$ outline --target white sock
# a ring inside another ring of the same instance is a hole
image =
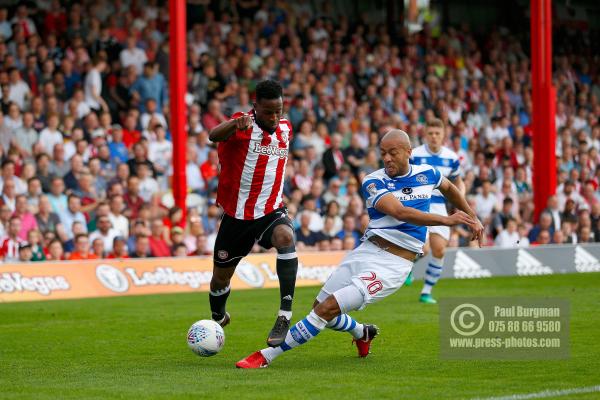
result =
[[[278,315],[279,316],[283,316],[287,318],[285,319],[291,320],[292,316],[292,311],[279,310]]]
[[[314,311],[311,311],[305,318],[294,325],[288,332],[283,344],[274,348],[266,348],[260,351],[262,354],[269,363],[278,356],[284,352],[292,349],[311,340],[319,334],[327,325],[327,321],[318,316]]]

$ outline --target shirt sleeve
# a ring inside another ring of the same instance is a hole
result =
[[[364,181],[361,189],[363,196],[366,200],[367,208],[371,208],[375,207],[378,201],[385,195],[391,192],[387,189],[385,184],[382,180],[378,179],[371,178]]]
[[[453,180],[459,177],[461,173],[460,168],[460,163],[458,159],[454,160],[453,159],[451,166],[452,168],[450,173],[448,176],[449,179]]]
[[[435,184],[434,185],[434,189],[438,189],[441,184],[443,179],[443,175],[441,173],[437,168],[433,167],[432,167],[434,175]]]

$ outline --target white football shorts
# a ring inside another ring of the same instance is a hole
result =
[[[446,226],[428,226],[428,235],[435,233],[439,235],[448,241],[450,238],[450,227]],[[448,216],[447,212],[446,205],[442,203],[432,203],[430,206],[430,213],[437,214],[437,215]]]
[[[413,262],[385,251],[370,241],[366,240],[358,247],[347,254],[339,266],[330,276],[317,296],[317,300],[321,302],[338,290],[349,285],[355,285],[363,295],[364,303],[358,310],[362,309],[368,304],[379,301],[395,292],[402,286],[413,267]]]

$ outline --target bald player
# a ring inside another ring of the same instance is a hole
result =
[[[339,267],[333,272],[318,295],[310,313],[290,329],[283,343],[277,347],[270,347],[256,352],[235,364],[239,368],[265,368],[279,355],[311,340],[326,328],[347,332],[353,336],[360,357],[366,357],[369,353],[371,342],[379,332],[375,325],[361,324],[348,315],[350,311],[363,309],[367,305],[381,300],[399,289],[412,269],[414,260],[421,252],[427,235],[427,226],[467,224],[473,233],[473,240],[480,240],[484,228],[459,190],[436,169],[428,165],[411,165],[409,161],[412,151],[408,135],[401,130],[391,130],[381,139],[380,148],[385,167],[365,177],[362,187],[370,219],[362,244],[346,256]],[[437,188],[459,211],[450,216],[429,213],[432,193]]]

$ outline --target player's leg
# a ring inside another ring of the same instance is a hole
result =
[[[254,243],[254,239],[248,224],[244,221],[240,221],[226,215],[223,216],[215,242],[213,260],[213,273],[210,284],[209,301],[213,320],[224,326],[229,323],[230,317],[226,310],[226,305],[230,292],[230,281],[240,260],[249,253]]]
[[[429,304],[434,304],[438,302],[432,297],[431,293],[433,288],[438,281],[442,273],[444,261],[445,252],[448,242],[446,235],[449,237],[449,227],[434,227],[434,231],[430,232],[429,240],[431,251],[431,257],[426,270],[425,281],[420,297],[421,302]],[[438,228],[447,228],[443,230]]]
[[[273,327],[267,339],[268,346],[278,346],[283,342],[289,329],[292,315],[292,306],[295,290],[296,278],[298,267],[298,260],[296,252],[294,234],[291,223],[285,210],[275,211],[273,216],[269,218],[267,229],[261,235],[259,239],[259,244],[266,248],[275,247],[277,251],[276,270],[279,282],[280,290],[280,305],[277,318]]]
[[[274,347],[268,347],[254,353],[237,363],[235,367],[248,369],[266,367],[277,357],[285,352],[290,350],[313,339],[326,327],[328,321],[333,319],[341,313],[361,308],[365,302],[364,296],[354,284],[341,289],[334,294],[329,296],[314,309],[303,319],[294,325],[287,334],[284,341],[280,346]],[[338,301],[338,297],[344,298],[341,305]]]
[[[226,326],[230,321],[230,316],[226,311],[226,303],[230,293],[230,281],[235,271],[236,266],[223,267],[216,263],[213,263],[213,273],[210,284],[209,300],[211,311],[212,319],[222,326]]]
[[[264,349],[249,356],[235,365],[240,368],[256,368],[265,367],[279,355],[311,340],[315,337],[336,317],[354,310],[361,310],[368,304],[379,301],[395,292],[401,287],[412,267],[412,262],[393,255],[382,250],[370,242],[365,242],[356,250],[349,254],[342,265],[332,274],[333,282],[329,279],[324,287],[330,290],[335,286],[335,282],[342,282],[348,279],[348,271],[352,274],[348,285],[340,288],[318,303],[314,309],[301,321],[291,328],[286,337],[284,343],[277,347]],[[370,342],[377,333],[376,326],[374,335],[357,341],[363,343],[362,353],[359,345],[359,355],[366,356],[370,347]],[[371,263],[365,263],[366,259],[371,259]]]

